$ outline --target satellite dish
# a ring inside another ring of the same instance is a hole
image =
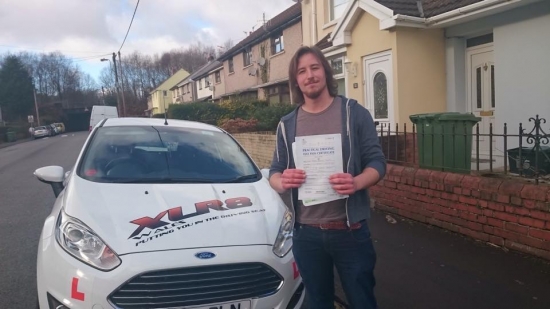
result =
[[[264,66],[266,62],[266,59],[262,57],[260,57],[259,60],[259,64],[262,66]]]
[[[255,76],[256,72],[256,69],[252,66],[251,66],[248,71],[249,75],[254,76]]]

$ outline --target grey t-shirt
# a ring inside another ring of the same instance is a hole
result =
[[[318,113],[309,113],[300,108],[298,109],[296,131],[296,136],[302,136],[326,134],[342,134],[341,98],[335,97],[330,106],[323,111]],[[332,221],[337,221],[346,220],[345,198],[335,201],[309,206],[304,206],[300,199],[297,211],[297,221],[303,224],[311,224],[322,223]]]

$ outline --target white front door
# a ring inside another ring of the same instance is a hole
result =
[[[393,118],[393,80],[392,55],[390,51],[368,56],[364,58],[364,78],[366,107],[370,112],[375,121],[380,123],[378,129],[385,127],[394,123]],[[395,130],[392,126],[391,130]]]
[[[493,137],[492,143],[489,142],[490,125],[493,124],[493,134],[503,134],[494,127],[495,123],[494,111],[496,106],[495,97],[495,82],[494,77],[495,67],[493,55],[493,44],[485,45],[467,50],[468,92],[468,104],[470,111],[476,116],[481,118],[479,125],[479,149],[480,157],[488,157],[490,146],[495,150],[496,138]],[[472,140],[473,144],[473,154],[475,157],[476,151],[476,126],[473,130],[474,135]]]

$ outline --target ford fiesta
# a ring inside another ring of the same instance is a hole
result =
[[[39,309],[82,308],[96,309],[119,308],[184,308],[233,309],[300,308],[304,297],[302,282],[291,252],[293,219],[278,194],[271,189],[266,178],[238,143],[227,133],[213,126],[199,123],[173,120],[130,118],[108,118],[97,124],[86,141],[73,169],[66,173],[60,166],[47,166],[34,171],[40,181],[51,184],[56,198],[52,211],[45,221],[39,243],[37,263],[37,278]]]

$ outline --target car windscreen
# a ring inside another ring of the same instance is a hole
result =
[[[121,183],[196,183],[249,182],[259,180],[261,175],[253,163],[243,150],[231,137],[224,133],[215,131],[177,127],[127,126],[99,127],[86,149],[78,169],[78,176],[96,182]]]

